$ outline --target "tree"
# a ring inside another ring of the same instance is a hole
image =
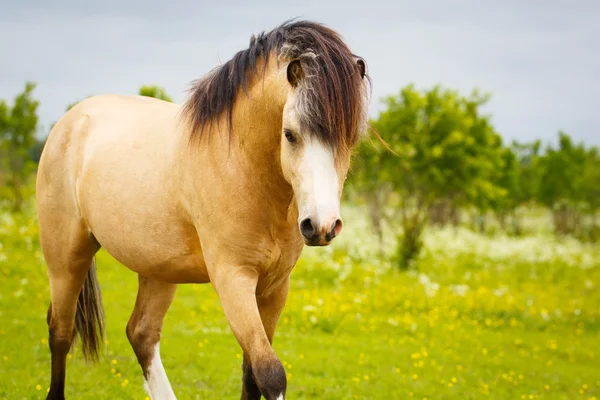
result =
[[[496,185],[504,191],[505,195],[494,199],[492,207],[498,219],[503,230],[506,230],[506,219],[509,215],[513,215],[513,222],[515,219],[514,215],[516,209],[519,205],[520,175],[521,171],[519,161],[515,152],[510,147],[506,147],[501,150],[502,166],[497,172],[496,177]],[[517,226],[513,224],[515,233],[519,233]]]
[[[68,111],[78,104],[79,104],[80,101],[75,101],[71,103],[70,103],[65,107],[65,111]]]
[[[392,222],[399,220],[403,230],[399,238],[398,261],[402,268],[407,268],[411,259],[417,255],[421,246],[421,235],[428,218],[427,210],[437,202],[446,200],[457,205],[474,204],[483,209],[495,198],[504,194],[503,190],[495,184],[492,178],[501,164],[501,138],[494,130],[487,116],[480,115],[480,108],[489,99],[474,92],[467,98],[460,97],[457,92],[436,87],[429,91],[419,92],[411,84],[400,91],[399,96],[391,96],[384,100],[387,107],[372,124],[394,151],[386,151],[380,143],[367,143],[359,148],[359,154],[353,167],[352,187],[378,208],[377,216]],[[389,207],[393,210],[388,213],[385,207]]]
[[[549,145],[540,161],[541,175],[538,197],[539,201],[551,209],[556,233],[561,234],[567,234],[576,233],[581,227],[581,207],[584,200],[584,176],[587,156],[585,146],[581,144],[574,144],[568,134],[561,131],[559,135],[559,144],[557,149]]]
[[[355,205],[361,205],[363,202],[367,207],[369,219],[372,226],[378,239],[380,252],[383,252],[383,221],[389,219],[389,215],[385,215],[386,207],[389,204],[394,193],[394,188],[384,176],[389,171],[382,167],[382,162],[388,162],[387,159],[391,155],[383,153],[388,150],[380,148],[384,146],[377,146],[370,141],[362,141],[355,152],[355,158],[351,167],[346,192],[353,197],[353,201]]]
[[[29,151],[35,143],[35,138],[38,122],[37,110],[39,102],[33,99],[32,94],[36,85],[31,82],[27,82],[24,90],[21,94],[17,95],[11,108],[3,101],[0,105],[0,168],[3,172],[3,180],[11,197],[14,211],[20,211],[24,200],[23,189],[27,178],[34,169],[34,165],[31,161]]]
[[[537,140],[530,143],[525,143],[513,142],[512,149],[516,156],[519,164],[519,173],[518,186],[516,194],[517,197],[516,202],[521,205],[533,203],[538,197],[540,188],[541,174],[541,157],[540,153],[541,145],[541,141]]]
[[[498,185],[506,191],[506,196],[499,201],[494,208],[503,229],[506,229],[505,222],[506,217],[511,217],[512,223],[512,233],[519,236],[522,232],[520,219],[517,213],[517,209],[522,206],[532,205],[535,201],[538,195],[541,176],[540,159],[539,151],[540,153],[541,144],[539,140],[529,143],[521,143],[514,141],[511,146],[505,149],[503,155],[504,161],[502,169],[499,172],[500,179]]]
[[[510,156],[505,154],[501,137],[494,129],[488,116],[481,115],[480,108],[489,100],[489,96],[482,96],[475,90],[469,98],[464,100],[466,111],[465,119],[468,126],[467,145],[464,149],[465,153],[465,163],[463,168],[467,171],[466,175],[460,175],[464,186],[461,190],[465,193],[462,205],[473,205],[476,210],[476,224],[480,232],[486,232],[486,213],[491,210],[503,199],[508,195],[507,189],[502,186],[502,179],[503,171],[506,162],[510,162]],[[446,168],[454,169],[454,165],[450,164]],[[509,184],[510,177],[504,183]]]
[[[159,86],[153,85],[143,85],[139,91],[139,95],[144,96],[151,97],[163,100],[169,102],[173,102],[172,98],[166,94],[165,88]]]
[[[582,181],[583,187],[582,199],[585,205],[585,211],[589,218],[589,225],[588,236],[593,241],[600,239],[600,224],[598,220],[598,211],[600,208],[600,155],[598,150],[595,146],[587,151]]]
[[[5,100],[1,100],[0,103],[0,200],[8,196],[6,193],[8,187],[7,182],[9,173],[8,164],[8,135],[10,123],[10,109]]]

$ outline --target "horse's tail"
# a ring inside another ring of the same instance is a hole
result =
[[[82,341],[82,349],[84,357],[87,360],[97,361],[99,352],[104,338],[104,312],[99,284],[96,273],[95,258],[94,258],[78,298],[75,320],[76,330]]]

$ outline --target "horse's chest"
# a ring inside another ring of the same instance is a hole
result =
[[[302,244],[292,242],[277,246],[275,253],[276,257],[273,258],[270,264],[266,265],[259,279],[257,290],[257,294],[260,296],[267,296],[275,289],[279,287],[285,282],[286,282],[300,256],[302,249]]]

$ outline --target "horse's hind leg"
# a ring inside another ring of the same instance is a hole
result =
[[[89,291],[96,291],[88,285],[96,282],[86,282],[87,293],[82,292],[86,276],[92,265],[93,257],[99,247],[85,226],[80,220],[66,218],[60,213],[50,215],[42,215],[40,221],[40,238],[48,268],[51,299],[47,320],[49,328],[49,345],[51,352],[51,383],[47,399],[64,399],[66,368],[66,357],[71,347],[75,331],[75,319],[79,296],[89,296]],[[89,343],[90,335],[96,335],[88,330],[84,339],[84,352],[89,353],[85,345]],[[89,326],[92,321],[84,321],[82,327],[84,329]],[[89,307],[81,304],[82,312],[86,313],[83,309]],[[94,340],[94,347],[98,344]]]
[[[173,299],[177,285],[154,280],[143,276],[139,276],[139,288],[134,310],[127,326],[126,332],[143,372],[147,385],[146,389],[153,400],[169,400],[176,399],[161,361],[159,347],[161,333],[164,319]]]

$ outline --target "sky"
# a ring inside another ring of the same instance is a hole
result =
[[[567,131],[575,140],[591,145],[600,145],[600,19],[600,0],[527,0],[387,1],[373,0],[321,1],[305,0],[294,2],[285,1],[121,0],[86,1],[78,0],[0,0],[0,97],[11,101],[22,90],[27,80],[36,82],[35,97],[41,101],[39,110],[42,136],[64,112],[66,105],[94,94],[109,93],[136,93],[143,84],[160,84],[178,103],[185,99],[190,83],[246,47],[251,34],[270,30],[289,18],[309,19],[326,24],[341,34],[353,52],[365,58],[373,83],[370,116],[375,117],[383,109],[382,97],[398,94],[401,88],[411,83],[418,89],[428,89],[437,84],[468,94],[475,88],[492,95],[485,108],[498,132],[508,141],[541,139],[544,143],[554,143],[559,130]]]

